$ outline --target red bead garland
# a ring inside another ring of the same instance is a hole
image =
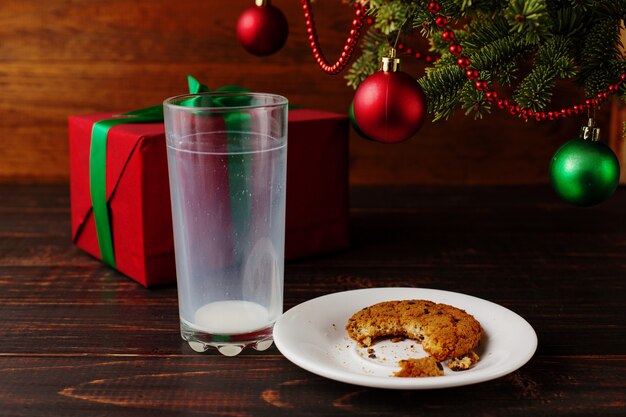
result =
[[[372,22],[372,18],[367,18],[366,14],[367,6],[360,3],[355,3],[355,17],[352,22],[352,26],[342,52],[340,56],[335,63],[331,65],[324,56],[319,43],[313,17],[313,13],[310,0],[301,0],[302,7],[304,14],[309,43],[315,59],[322,70],[328,74],[335,75],[341,72],[348,64],[355,50],[357,44],[361,35],[361,30],[365,22]]]
[[[460,44],[451,44],[449,48],[450,53],[456,56],[460,56],[460,55],[462,52],[462,48]]]
[[[398,43],[395,48],[397,51],[402,52],[415,58],[416,59],[420,59],[424,58],[425,62],[429,63],[439,61],[440,57],[430,54],[414,50],[412,48],[408,47],[401,43]]]
[[[435,17],[435,25],[441,29],[444,29],[441,35],[443,40],[450,44],[449,50],[451,54],[458,56],[457,64],[460,68],[465,69],[467,78],[475,82],[475,88],[479,91],[484,92],[488,101],[495,102],[499,109],[507,110],[512,115],[518,115],[525,119],[533,118],[537,121],[552,120],[568,117],[575,114],[580,114],[595,107],[608,99],[609,94],[613,94],[617,92],[621,86],[626,80],[626,73],[620,74],[620,79],[617,83],[609,85],[608,90],[598,93],[596,98],[585,100],[584,104],[578,104],[568,108],[564,108],[559,111],[544,111],[534,112],[528,109],[521,109],[519,105],[510,104],[509,100],[498,97],[497,92],[490,88],[487,82],[479,79],[480,75],[479,70],[468,68],[472,65],[469,58],[462,55],[462,48],[460,44],[454,42],[455,34],[451,29],[447,28],[448,20],[445,16],[440,15]],[[438,15],[442,7],[435,0],[428,4],[428,9],[432,15]]]
[[[439,12],[441,8],[441,7],[439,4],[439,3],[433,1],[428,4],[428,10],[433,14],[435,14]]]
[[[355,18],[352,22],[352,28],[350,31],[341,55],[335,64],[330,65],[325,58],[321,50],[317,36],[310,0],[301,0],[303,10],[307,29],[309,43],[315,59],[322,70],[331,75],[336,75],[346,67],[352,56],[361,34],[361,30],[364,24],[372,25],[375,19],[366,16],[366,12],[367,6],[359,3],[355,3]],[[439,61],[440,57],[414,50],[399,43],[396,48],[399,51],[418,59],[422,58],[428,63]],[[444,26],[447,24],[447,19],[443,16],[437,19],[437,25]],[[433,2],[435,8],[439,5]]]
[[[471,63],[469,59],[466,57],[463,56],[458,58],[457,63],[458,66],[464,69],[468,68]]]
[[[473,80],[477,80],[479,76],[479,72],[477,70],[473,69],[468,69],[466,72],[466,74],[467,78]],[[463,58],[465,58],[464,56]],[[469,59],[468,60],[469,62]]]
[[[451,30],[445,30],[442,34],[442,39],[448,43],[452,42],[454,39],[455,35],[453,31]]]

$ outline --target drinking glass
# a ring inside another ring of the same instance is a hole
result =
[[[181,335],[194,351],[203,352],[213,347],[226,356],[238,355],[246,346],[262,351],[272,345],[272,325],[283,312],[283,294],[287,129],[287,99],[277,95],[257,93],[216,92],[177,96],[164,101],[164,110],[174,237]]]

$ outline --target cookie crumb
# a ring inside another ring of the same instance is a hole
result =
[[[448,368],[454,371],[463,371],[469,369],[479,361],[479,356],[475,352],[471,351],[464,355],[452,359],[447,363]]]
[[[402,360],[398,363],[401,369],[393,374],[398,377],[428,377],[443,376],[444,374],[443,369],[439,363],[431,356],[421,358]]]

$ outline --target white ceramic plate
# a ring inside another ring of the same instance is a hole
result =
[[[509,374],[524,365],[533,355],[537,346],[537,335],[528,322],[515,313],[497,304],[468,295],[440,290],[398,287],[363,289],[331,294],[310,300],[294,307],[282,315],[274,326],[274,342],[283,355],[295,364],[315,374],[335,380],[356,385],[392,389],[431,389],[452,387],[473,384],[490,380]],[[393,373],[399,369],[397,361],[411,357],[426,356],[420,345],[410,340],[395,342],[384,340],[373,345],[373,352],[361,347],[348,336],[345,326],[349,318],[360,309],[382,301],[404,299],[425,299],[454,306],[465,310],[476,318],[484,329],[484,335],[476,351],[480,357],[479,362],[470,370],[455,372],[444,366],[444,376],[437,377],[407,378],[394,377]]]

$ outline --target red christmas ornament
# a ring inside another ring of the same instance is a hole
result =
[[[283,47],[286,41],[289,29],[287,20],[282,12],[268,1],[262,0],[257,0],[256,5],[248,8],[241,14],[237,23],[237,37],[241,45],[250,53],[259,56],[265,56],[273,54]]]
[[[384,143],[396,143],[409,139],[418,131],[425,119],[427,108],[425,97],[417,81],[406,73],[399,71],[399,60],[393,52],[391,58],[383,58],[383,70],[375,73],[362,82],[355,93],[354,102],[354,114],[356,123],[364,134],[368,138]]]

